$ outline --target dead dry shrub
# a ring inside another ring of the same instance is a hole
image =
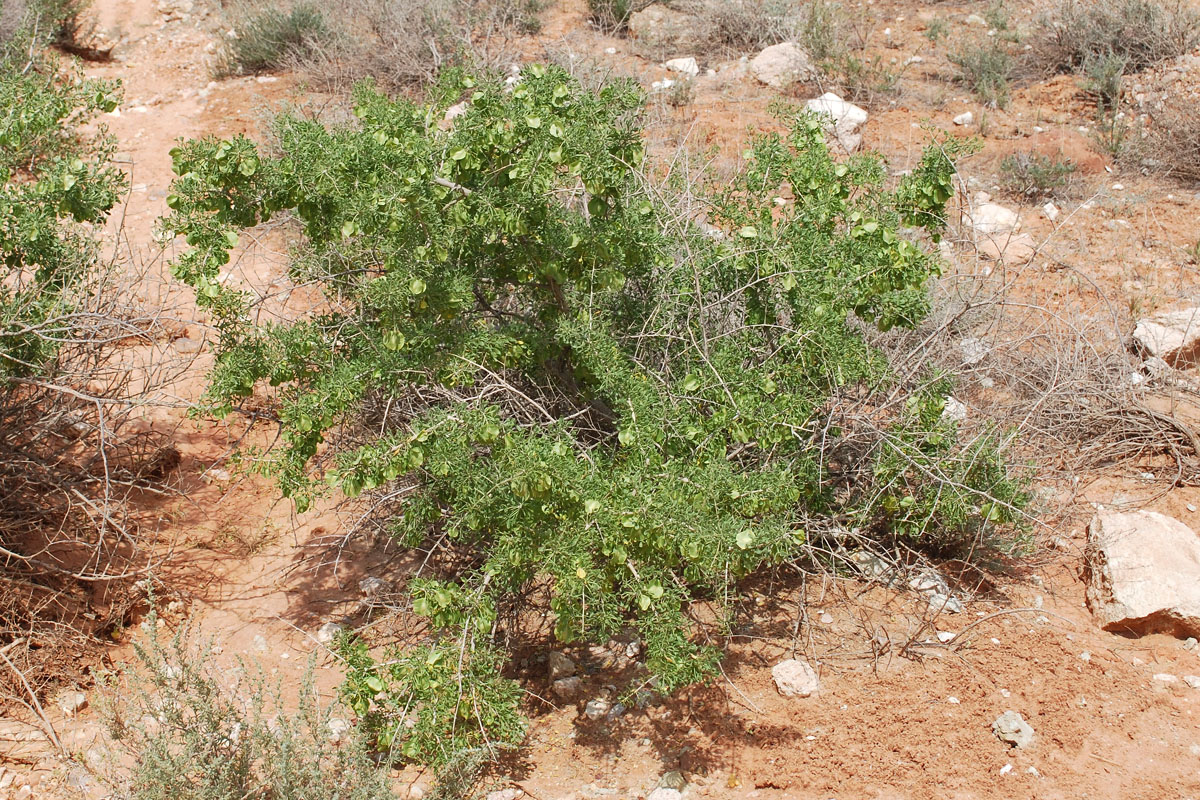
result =
[[[1186,414],[1182,408],[1200,412],[1200,387],[1172,370],[1160,370],[1131,353],[1128,338],[1134,322],[1128,310],[1083,272],[1058,264],[1052,276],[1030,268],[1013,271],[963,259],[938,282],[934,313],[923,328],[908,335],[907,344],[894,339],[887,343],[897,370],[923,360],[959,375],[953,394],[967,406],[966,427],[987,423],[1013,431],[1022,456],[1035,466],[1041,482],[1072,492],[1098,476],[1120,474],[1141,478],[1152,472],[1161,492],[1200,476],[1200,439],[1194,426],[1200,413]]]
[[[148,617],[149,641],[135,643],[136,661],[121,673],[101,675],[101,712],[110,740],[133,759],[133,766],[123,770],[115,757],[105,776],[119,800],[379,800],[394,798],[386,770],[375,763],[362,738],[346,722],[351,712],[323,699],[314,684],[313,664],[294,687],[268,677],[261,666],[240,661],[230,666],[217,665],[213,643],[198,641],[189,623],[182,624],[168,640],[159,632],[165,627],[153,611]]]
[[[1137,71],[1163,60],[1187,53],[1200,41],[1200,12],[1190,0],[1058,0],[1037,17],[1035,34],[1030,38],[1032,62],[1048,73],[1079,71],[1091,58],[1119,56],[1130,71]]]
[[[752,53],[770,45],[795,39],[802,26],[802,16],[796,4],[782,0],[705,0],[693,6],[697,40],[703,43],[707,52],[717,52],[729,55]]]
[[[331,33],[312,42],[304,53],[292,53],[291,63],[324,86],[344,90],[363,78],[371,78],[386,91],[404,90],[429,83],[445,68],[468,65],[486,69],[506,69],[517,57],[517,40],[540,29],[539,13],[545,6],[544,0],[335,0],[322,6]]]
[[[1194,103],[1178,103],[1167,101],[1161,110],[1155,112],[1147,134],[1148,143],[1147,152],[1153,153],[1153,159],[1144,161],[1147,167],[1191,183],[1200,182],[1200,111]]]

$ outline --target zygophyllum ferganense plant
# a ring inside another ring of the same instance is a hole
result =
[[[699,596],[725,609],[741,577],[799,553],[810,520],[835,513],[865,526],[904,522],[908,535],[953,537],[970,527],[958,512],[1000,488],[1012,490],[991,521],[1005,523],[1018,501],[1001,460],[929,493],[927,473],[880,461],[885,487],[844,497],[831,491],[821,459],[833,391],[857,384],[886,384],[887,364],[863,339],[863,321],[884,328],[915,325],[929,311],[926,285],[939,263],[902,230],[908,225],[938,234],[961,142],[931,146],[913,173],[889,188],[881,161],[868,155],[837,163],[825,147],[822,119],[787,112],[788,134],[759,137],[738,179],[710,197],[707,223],[685,218],[646,176],[639,116],[645,98],[629,83],[586,92],[561,70],[531,65],[514,87],[451,75],[425,104],[389,100],[364,86],[355,95],[358,124],[335,128],[292,115],[277,119],[277,153],[266,155],[247,139],[189,141],[173,152],[177,179],[164,226],[191,246],[173,265],[222,331],[208,396],[219,415],[268,385],[275,388],[284,445],[262,463],[303,510],[323,483],[344,493],[396,499],[393,533],[408,546],[443,544],[474,555],[451,580],[411,579],[414,605],[442,634],[382,666],[351,646],[348,695],[385,744],[412,758],[437,760],[484,739],[519,741],[518,692],[496,674],[505,661],[495,647],[498,609],[533,584],[548,586],[559,640],[601,640],[632,625],[645,642],[647,664],[663,692],[710,676],[721,654],[698,643],[685,610]],[[289,323],[255,323],[249,296],[217,280],[242,231],[281,213],[292,214],[303,236],[291,277],[325,289],[325,307]],[[939,438],[909,437],[904,452],[936,458],[954,445],[953,425],[934,417]],[[446,124],[445,109],[465,99],[466,111]]]

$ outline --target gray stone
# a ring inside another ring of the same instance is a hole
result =
[[[794,42],[784,42],[766,48],[749,62],[750,70],[757,80],[773,88],[783,88],[793,83],[814,80],[818,74],[807,53],[801,46]]]
[[[69,691],[62,694],[58,697],[57,704],[60,710],[67,716],[73,716],[87,706],[88,702],[86,694],[79,691]]]
[[[606,716],[612,708],[610,701],[603,697],[591,699],[586,705],[585,710],[585,716],[593,721],[598,720]]]
[[[1089,608],[1105,630],[1129,634],[1166,633],[1181,637],[1200,635],[1200,538],[1182,522],[1154,511],[1141,510],[1130,512],[1104,512],[1097,515],[1088,526],[1085,565],[1086,597]]]
[[[1014,711],[1008,709],[993,722],[992,727],[993,732],[1000,740],[1022,749],[1030,747],[1033,743],[1035,734],[1033,728],[1025,721],[1021,715]]]
[[[798,659],[788,659],[775,665],[772,669],[772,676],[779,692],[786,697],[807,697],[819,691],[820,683],[818,675],[806,661]]]
[[[581,679],[576,676],[572,676],[554,680],[551,686],[552,691],[557,698],[564,700],[569,700],[577,696],[581,688]]]
[[[562,678],[566,678],[575,675],[576,671],[576,665],[574,661],[564,654],[556,651],[553,651],[548,654],[547,663],[549,677],[552,682]]]
[[[663,788],[672,789],[681,792],[686,788],[687,782],[682,773],[676,769],[663,774],[658,783],[658,788]]]
[[[1160,358],[1173,367],[1189,366],[1200,362],[1200,308],[1191,308],[1186,310],[1162,313],[1138,321],[1133,334],[1135,345],[1149,356]]]
[[[1017,228],[1019,220],[1017,213],[996,203],[985,201],[969,211],[968,219],[970,226],[978,233],[993,235],[1012,232]]]
[[[343,630],[342,626],[333,622],[326,622],[316,631],[316,638],[319,643],[328,644],[334,641]]]
[[[486,800],[516,800],[525,796],[525,792],[521,788],[510,787],[504,789],[496,790],[491,792],[486,795]]]

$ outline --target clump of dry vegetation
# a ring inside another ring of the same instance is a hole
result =
[[[324,86],[344,91],[360,79],[370,78],[387,90],[410,89],[427,83],[448,67],[468,65],[492,70],[507,67],[515,57],[514,41],[539,29],[544,0],[504,0],[495,3],[482,0],[338,0],[332,5],[301,2],[288,9],[257,3],[239,6],[230,15],[238,36],[227,45],[224,71],[232,73],[292,68],[303,72]]]
[[[1127,69],[1136,71],[1166,59],[1187,53],[1200,42],[1200,12],[1188,0],[1177,0],[1161,3],[1154,0],[1060,0],[1036,19],[1036,33],[1030,40],[1034,62],[1048,72],[1067,72],[1079,70],[1091,59],[1113,55],[1124,60]]]

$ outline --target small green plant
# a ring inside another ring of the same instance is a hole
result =
[[[160,640],[158,616],[153,612],[146,618],[152,632],[148,641],[135,643],[136,664],[131,669],[101,676],[101,711],[110,739],[134,758],[131,774],[110,776],[119,797],[128,800],[241,800],[246,797],[267,800],[394,800],[386,772],[374,763],[363,740],[337,712],[337,706],[323,707],[309,671],[300,680],[294,709],[283,702],[280,685],[271,685],[258,668],[242,662],[232,670],[217,667],[211,645],[194,645],[184,625],[167,641]]]
[[[894,93],[900,77],[899,71],[890,67],[879,55],[864,55],[865,37],[858,31],[841,5],[823,0],[816,0],[804,12],[798,29],[805,48],[827,78],[841,88],[847,98],[856,102],[870,102],[881,95],[886,96]]]
[[[923,34],[929,41],[935,45],[949,34],[949,26],[945,19],[938,17],[929,21]]]
[[[348,667],[341,697],[359,715],[365,730],[377,746],[397,759],[417,760],[438,767],[448,767],[473,752],[484,752],[494,761],[498,748],[515,747],[524,739],[526,725],[519,712],[523,693],[515,681],[500,676],[507,657],[487,640],[494,616],[474,603],[475,616],[456,603],[462,598],[453,594],[454,588],[429,582],[413,590],[426,615],[433,615],[439,625],[463,631],[462,639],[447,638],[435,644],[405,650],[390,648],[379,661],[371,656],[363,642],[346,639],[340,649]]]
[[[329,35],[329,30],[322,12],[318,6],[304,0],[285,10],[271,5],[263,9],[244,8],[240,19],[235,21],[237,36],[228,43],[226,72],[256,73],[280,68],[290,60],[303,58],[323,38]]]
[[[445,74],[426,103],[388,99],[365,85],[356,92],[356,126],[329,127],[295,115],[278,118],[272,155],[242,137],[188,141],[172,152],[176,173],[163,230],[185,237],[189,248],[171,265],[221,332],[206,407],[223,416],[254,394],[276,406],[284,446],[259,461],[303,511],[321,492],[406,498],[388,522],[400,545],[426,548],[441,577],[406,577],[414,612],[430,620],[430,637],[418,647],[377,661],[350,645],[347,698],[383,748],[406,758],[443,763],[464,749],[511,744],[522,736],[517,688],[503,676],[505,619],[517,619],[533,586],[547,593],[554,634],[559,641],[603,641],[630,626],[641,635],[648,669],[664,693],[711,676],[722,654],[713,639],[732,624],[740,578],[798,555],[836,519],[882,538],[965,552],[1017,520],[1025,500],[1004,464],[1004,439],[987,432],[963,446],[955,424],[920,413],[881,413],[859,437],[844,432],[834,409],[841,394],[876,387],[907,396],[863,331],[915,326],[929,311],[927,284],[941,266],[923,243],[941,236],[957,158],[973,145],[945,136],[926,149],[913,171],[895,182],[875,156],[837,162],[826,147],[824,120],[786,106],[776,109],[787,132],[754,138],[744,171],[683,202],[681,177],[651,185],[640,122],[647,98],[627,81],[587,91],[561,69],[531,65],[508,88],[498,78]],[[328,307],[293,321],[259,324],[250,296],[217,278],[243,232],[284,212],[294,217],[300,237],[290,275],[325,289]],[[868,445],[834,481],[825,465],[843,437]],[[467,108],[448,129],[433,123],[466,96]],[[703,226],[678,212],[699,202],[709,211]],[[686,612],[704,602],[712,629]]]
[[[1006,47],[992,36],[986,39],[969,44],[948,55],[949,60],[959,68],[959,80],[968,87],[983,104],[998,108],[1006,108],[1010,97],[1010,80],[1013,70],[1013,60]]]
[[[1069,159],[1051,156],[1034,152],[1019,152],[1008,155],[1001,161],[1000,170],[1002,185],[1013,194],[1028,198],[1059,196],[1069,188],[1073,176],[1078,166]]]
[[[691,105],[694,100],[694,87],[691,80],[686,79],[676,81],[666,92],[665,102],[669,105],[676,108],[685,107]]]
[[[623,29],[626,25],[631,14],[637,10],[636,0],[587,0],[591,20],[604,31],[613,32]]]
[[[1116,162],[1138,160],[1143,143],[1137,128],[1123,111],[1113,109],[1100,116],[1092,133],[1092,139],[1098,149]]]
[[[1084,85],[1086,90],[1097,98],[1097,114],[1102,115],[1115,112],[1120,102],[1123,79],[1127,64],[1125,57],[1110,53],[1103,54],[1089,54],[1083,63]]]

